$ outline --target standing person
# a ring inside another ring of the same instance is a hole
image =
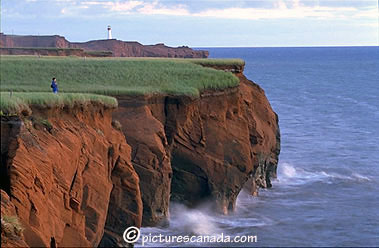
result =
[[[51,87],[53,91],[54,94],[57,94],[58,92],[58,85],[56,81],[56,80],[55,76],[53,79],[52,77]]]

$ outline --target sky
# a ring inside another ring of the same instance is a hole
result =
[[[171,46],[187,45],[193,47],[248,47],[323,46],[366,46],[379,45],[379,31],[378,0],[214,0],[113,0],[1,0],[1,32],[8,34],[31,35],[60,35],[73,42],[103,39],[107,38],[107,26],[111,25],[113,38],[128,41],[137,41],[143,44],[164,43]]]

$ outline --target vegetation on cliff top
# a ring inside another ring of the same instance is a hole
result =
[[[187,61],[190,62],[204,66],[243,66],[245,65],[245,61],[241,59],[191,59]]]
[[[243,66],[245,61],[236,59],[180,59],[158,58],[93,58],[71,57],[47,57],[25,56],[1,56],[0,78],[1,82],[1,98],[0,105],[2,113],[19,113],[23,110],[28,109],[28,105],[52,106],[66,104],[85,103],[89,101],[101,102],[109,106],[117,106],[117,99],[100,95],[108,95],[112,96],[123,95],[164,94],[199,96],[201,91],[213,89],[222,89],[237,86],[239,82],[238,78],[231,73],[204,67],[203,66]],[[52,77],[56,77],[59,88],[59,95],[52,95],[50,85]],[[11,91],[15,93],[10,96]]]
[[[198,96],[201,91],[209,89],[220,89],[237,86],[240,80],[231,73],[204,67],[196,63],[207,63],[200,59],[180,59],[136,58],[94,58],[58,57],[9,56],[1,56],[1,91],[44,92],[49,92],[51,78],[56,76],[60,92],[70,92],[91,93],[107,95],[141,94],[164,93],[169,94]],[[209,60],[209,63],[241,63],[241,60]]]
[[[16,114],[21,113],[25,111],[29,112],[30,110],[29,105],[37,105],[43,107],[69,106],[73,106],[79,104],[86,104],[91,102],[95,102],[100,103],[108,107],[117,107],[117,100],[112,97],[93,94],[73,93],[61,93],[56,95],[51,93],[45,92],[0,92],[0,109],[3,114]]]

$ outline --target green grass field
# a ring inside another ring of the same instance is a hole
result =
[[[37,105],[41,107],[68,106],[73,106],[77,104],[86,104],[91,102],[95,102],[100,103],[108,107],[118,107],[117,99],[113,97],[94,94],[76,93],[61,93],[56,95],[51,93],[45,92],[12,92],[12,94],[9,92],[0,92],[0,109],[3,114],[16,114],[20,113],[25,110],[29,110],[29,105]]]
[[[200,65],[244,65],[243,60],[233,59],[178,59],[156,58],[92,58],[70,57],[43,57],[39,58],[34,56],[1,56],[1,63],[0,74],[1,84],[0,91],[5,92],[38,92],[31,103],[43,102],[45,98],[51,99],[52,93],[42,94],[41,92],[51,92],[50,84],[52,77],[56,77],[59,87],[60,94],[65,93],[86,93],[115,96],[120,95],[137,95],[158,93],[163,94],[184,95],[199,96],[200,92],[211,89],[220,89],[237,86],[239,82],[238,78],[231,73],[204,67]],[[3,96],[1,106],[10,106],[9,103],[3,103]],[[18,95],[21,100],[25,95]],[[28,99],[33,99],[29,94]],[[73,98],[74,94],[69,96]]]
[[[204,66],[243,66],[245,65],[245,61],[241,59],[191,59],[187,62],[190,62]]]

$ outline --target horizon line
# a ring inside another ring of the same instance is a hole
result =
[[[208,48],[328,48],[347,47],[379,47],[379,45],[309,45],[301,46],[303,45],[295,46],[290,45],[288,46],[282,46],[278,45],[280,46],[188,46],[191,48],[197,48],[201,49]]]

